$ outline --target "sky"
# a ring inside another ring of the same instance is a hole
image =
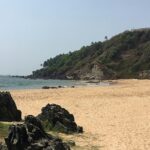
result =
[[[109,36],[107,37],[110,38],[115,35],[126,30],[131,29],[150,27],[150,10],[149,8],[150,4],[150,0],[0,0],[0,75],[26,75],[31,74],[33,70],[39,69],[41,64],[46,60],[59,54],[80,49],[83,46],[90,45],[90,42],[103,41],[105,36]]]

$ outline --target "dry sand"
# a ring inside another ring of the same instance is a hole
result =
[[[80,125],[84,127],[84,133],[79,135],[66,135],[60,134],[65,139],[70,139],[75,140],[77,146],[73,149],[90,150],[150,150],[150,80],[118,80],[117,83],[111,86],[99,87],[89,87],[71,88],[57,89],[41,90],[24,90],[10,91],[19,109],[22,110],[23,116],[30,114],[36,115],[40,113],[41,107],[45,106],[48,103],[54,103],[59,104],[63,107],[67,109],[74,114],[76,122]]]

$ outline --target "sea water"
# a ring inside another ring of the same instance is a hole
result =
[[[43,87],[44,86],[56,86],[54,87],[61,86],[68,87],[81,85],[82,83],[78,81],[72,80],[56,80],[48,79],[50,80],[36,79],[26,79],[17,77],[7,76],[0,76],[0,90],[4,90],[21,89],[39,89]]]
[[[89,83],[85,81],[68,80],[56,80],[48,79],[50,80],[38,79],[28,79],[16,77],[8,76],[1,76],[0,74],[0,91],[5,90],[22,89],[41,89],[43,86],[56,87],[60,86],[65,87],[69,87],[76,86],[74,87],[85,86],[108,86],[111,85],[107,82],[93,83],[94,84],[90,83]]]

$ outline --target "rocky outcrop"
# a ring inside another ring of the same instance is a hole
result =
[[[63,88],[65,87],[58,85],[60,86],[43,86],[42,89],[54,89]]]
[[[139,74],[139,78],[142,79],[150,79],[150,70],[143,70],[145,71],[141,71]]]
[[[0,144],[0,150],[8,150],[7,146],[5,144],[1,143]]]
[[[70,148],[67,144],[62,142],[62,140],[58,138],[54,138],[54,137],[44,132],[41,122],[36,118],[35,117],[30,115],[25,118],[25,123],[23,124],[14,125],[10,126],[9,130],[9,134],[7,138],[5,138],[5,145],[1,145],[1,150],[40,150],[70,150]]]
[[[20,121],[21,119],[21,111],[17,109],[16,105],[13,99],[12,98],[10,93],[8,92],[0,92],[0,121]]]
[[[75,122],[74,116],[71,114],[65,109],[58,105],[54,104],[50,104],[46,105],[46,106],[42,108],[42,112],[36,117],[39,118],[41,120],[44,127],[45,128],[49,130],[54,130],[60,132],[68,133],[72,133],[76,132],[77,133],[81,133],[83,132],[83,128],[79,126],[77,126],[77,124]]]
[[[89,80],[102,80],[119,79],[138,78],[139,73],[144,70],[150,70],[150,28],[145,28],[147,29],[127,30],[115,36],[102,42],[101,41],[93,43],[92,41],[91,45],[81,47],[81,49],[70,52],[66,54],[60,54],[53,58],[51,58],[45,61],[42,68],[33,72],[33,74],[27,77],[35,78],[52,79],[70,79],[76,80],[80,79]],[[141,75],[141,79],[145,78],[149,80],[150,76],[148,72]]]

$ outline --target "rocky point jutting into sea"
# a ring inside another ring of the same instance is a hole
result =
[[[83,46],[80,50],[72,52],[65,54],[60,54],[53,58],[51,58],[45,61],[42,68],[38,70],[34,71],[32,75],[28,76],[30,78],[56,79],[70,79],[91,80],[96,79],[100,80],[105,79],[126,79],[130,78],[149,79],[150,77],[150,63],[149,59],[150,55],[150,28],[141,28],[143,29],[128,30],[102,42],[92,42],[90,46]]]

